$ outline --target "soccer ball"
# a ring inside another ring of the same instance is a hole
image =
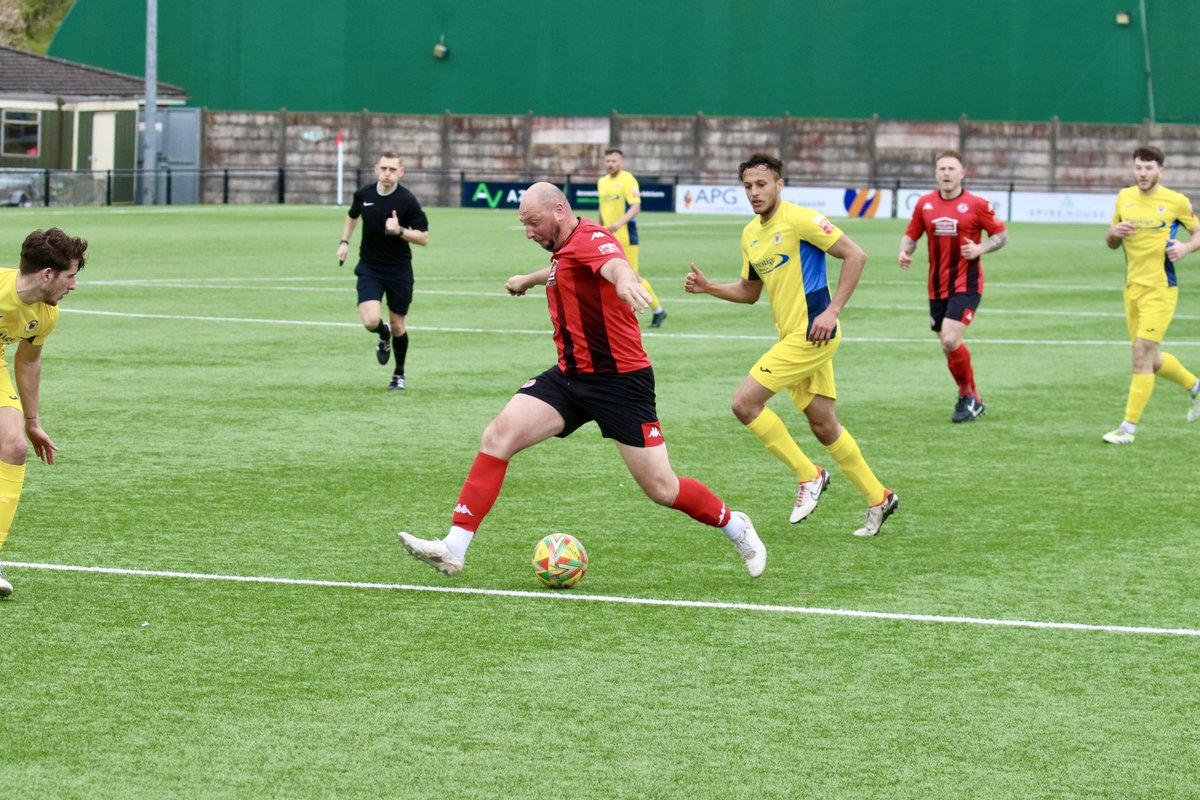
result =
[[[575,538],[567,534],[555,533],[542,538],[535,546],[532,561],[534,573],[538,580],[545,585],[552,588],[568,588],[579,582],[585,574],[588,563],[588,556],[582,544]]]

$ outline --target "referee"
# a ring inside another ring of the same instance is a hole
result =
[[[415,196],[398,182],[405,172],[402,160],[397,152],[384,151],[373,166],[377,181],[356,190],[345,221],[337,253],[339,264],[344,263],[349,251],[349,242],[360,217],[364,220],[356,274],[357,280],[358,307],[362,323],[369,332],[377,334],[376,357],[385,366],[394,355],[394,370],[387,389],[393,391],[405,390],[405,363],[409,342],[404,322],[413,296],[412,244],[424,246],[428,244],[428,220]],[[386,294],[390,325],[382,321],[382,301]]]

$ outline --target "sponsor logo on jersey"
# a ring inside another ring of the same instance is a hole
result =
[[[601,232],[597,231],[592,234],[591,239],[593,241],[598,238],[604,239],[608,235],[604,232]]]
[[[558,260],[556,259],[552,259],[547,282],[547,286],[556,286],[556,275]]]
[[[619,248],[617,244],[610,242],[605,242],[598,247],[598,252],[601,254],[610,254],[618,252]]]
[[[35,319],[31,320],[26,324],[25,329],[26,332],[32,332],[36,330],[39,326],[39,321]]]
[[[790,260],[790,256],[780,253],[778,254],[771,254],[764,258],[752,263],[751,266],[759,275],[767,274],[783,266]],[[779,259],[777,263],[775,259]]]
[[[779,245],[782,240],[782,236],[781,232],[777,232],[774,237],[774,244]]]
[[[940,217],[933,220],[935,236],[957,236],[958,232],[958,219],[951,217]]]
[[[816,215],[813,220],[814,224],[818,226],[826,235],[833,235],[835,228],[831,222],[824,215]]]
[[[922,206],[922,210],[933,210],[933,207],[931,203],[927,202]]]
[[[369,207],[374,205],[374,202],[364,202],[363,205],[365,207]]]

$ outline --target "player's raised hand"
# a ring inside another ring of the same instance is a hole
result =
[[[1118,239],[1126,238],[1133,235],[1136,231],[1136,224],[1130,220],[1125,220],[1118,223],[1110,228],[1109,234]]]
[[[529,288],[529,284],[527,281],[528,275],[513,275],[508,278],[505,284],[505,288],[510,296],[523,296]]]
[[[972,261],[977,259],[986,251],[981,243],[976,243],[964,236],[960,241],[960,254],[965,258]]]
[[[1177,262],[1193,250],[1188,245],[1172,238],[1168,239],[1166,251],[1168,257],[1172,263]]]
[[[619,297],[625,302],[637,313],[649,308],[651,301],[649,294],[636,277],[630,268],[630,273],[634,278],[620,281],[615,287]]]
[[[385,230],[388,235],[401,235],[402,230],[397,216],[397,212],[393,210],[391,217],[386,220],[385,225]]]
[[[685,275],[684,286],[686,292],[691,293],[706,293],[709,286],[709,281],[701,270],[700,271],[693,261],[690,265],[689,273]]]

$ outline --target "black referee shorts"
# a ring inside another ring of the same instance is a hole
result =
[[[358,304],[368,301],[382,301],[386,294],[388,310],[401,316],[407,315],[413,296],[413,275],[411,263],[384,267],[360,261],[356,267]]]

